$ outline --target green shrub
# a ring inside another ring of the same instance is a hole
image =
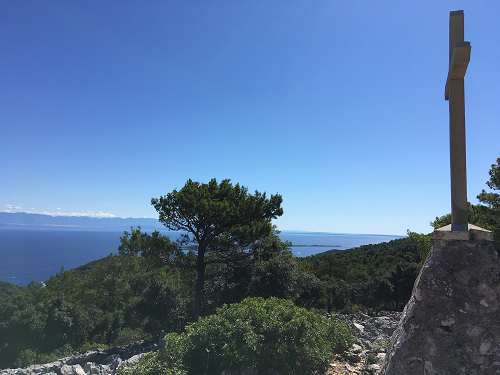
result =
[[[196,323],[188,327],[186,332],[189,340],[185,358],[190,374],[218,374],[225,368],[238,370],[242,367],[254,366],[262,375],[272,369],[287,374],[311,374],[317,371],[326,371],[334,351],[347,350],[352,344],[352,339],[347,328],[340,323],[325,319],[318,315],[297,307],[291,301],[277,299],[249,298],[238,304],[218,309],[217,314],[201,319]]]
[[[14,366],[20,368],[26,367],[36,363],[37,357],[36,353],[32,350],[31,349],[22,350],[18,357],[14,362]]]
[[[122,346],[141,340],[146,340],[151,339],[151,335],[147,334],[140,328],[136,329],[128,328],[130,327],[126,327],[118,333],[116,338],[114,342],[114,346]]]
[[[370,354],[367,354],[366,359],[366,364],[374,364],[376,363],[376,359],[377,359],[376,355],[372,353],[368,353]]]
[[[56,359],[60,358],[69,357],[73,355],[73,350],[70,344],[68,343],[65,344],[65,345],[60,348],[53,351],[52,354],[53,354],[57,357]]]
[[[93,342],[86,342],[77,350],[81,353],[85,353],[92,350],[99,349],[103,349],[105,350],[109,348],[109,346],[105,344],[101,344]]]
[[[23,350],[14,363],[14,366],[22,368],[23,367],[27,367],[34,364],[43,364],[55,361],[60,358],[69,357],[73,355],[73,350],[69,343],[64,345],[64,346],[49,353],[36,354],[36,352],[30,349]]]
[[[296,306],[288,300],[255,298],[249,298],[240,303],[219,308],[216,314],[199,320],[186,328],[186,332],[180,335],[170,334],[165,337],[166,347],[145,360],[130,373],[148,375],[164,374],[177,375],[185,374],[194,375],[219,375],[223,369],[239,370],[243,368],[252,367],[258,370],[263,375],[275,371],[289,375],[301,375],[325,372],[335,351],[344,351],[352,346],[353,339],[348,328],[340,322],[325,319],[318,315]]]

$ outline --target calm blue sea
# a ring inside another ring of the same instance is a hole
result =
[[[120,237],[124,231],[110,230],[98,230],[47,228],[30,228],[0,227],[0,280],[10,282],[19,285],[26,286],[32,280],[39,282],[46,280],[60,271],[62,266],[68,270],[116,252],[120,243]],[[282,231],[280,235],[281,239],[291,241],[293,254],[301,257],[320,253],[331,249],[342,250],[367,244],[373,244],[390,241],[401,236],[377,235],[343,234],[316,232]],[[172,239],[176,239],[178,234],[165,231],[163,234],[169,235]]]

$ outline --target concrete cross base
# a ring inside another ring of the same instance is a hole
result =
[[[434,240],[463,240],[467,241],[473,239],[489,241],[493,241],[493,234],[492,232],[477,226],[470,224],[459,225],[455,224],[450,224],[450,225],[434,230],[433,236]]]
[[[400,322],[391,339],[391,344],[381,371],[382,375],[459,375],[484,375],[500,373],[500,260],[491,241],[479,239],[477,235],[483,235],[482,230],[471,228],[465,234],[471,233],[476,237],[472,240],[440,239],[442,232],[446,238],[452,230],[441,230],[415,283],[412,295],[406,306]]]

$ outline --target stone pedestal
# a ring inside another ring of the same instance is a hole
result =
[[[477,375],[500,374],[500,260],[493,246],[491,232],[469,225],[468,231],[453,232],[450,227],[434,231],[435,243],[415,283],[412,295],[406,306],[398,327],[392,337],[391,344],[381,371],[383,375]]]

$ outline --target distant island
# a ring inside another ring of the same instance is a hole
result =
[[[83,216],[55,216],[42,214],[21,212],[12,213],[6,212],[0,212],[0,226],[21,227],[48,227],[71,228],[106,229],[121,229],[125,230],[139,226],[143,229],[155,230],[164,229],[164,227],[157,219],[151,218],[121,218],[117,217],[109,218],[103,218]]]

